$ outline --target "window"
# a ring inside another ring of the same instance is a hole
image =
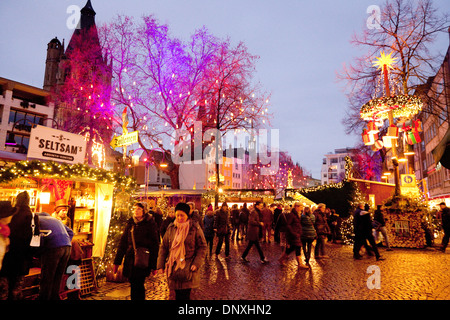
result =
[[[29,135],[19,133],[15,132],[16,133],[8,132],[7,137],[7,141],[9,137],[10,138],[14,139],[16,146],[12,146],[15,148],[18,148],[17,153],[27,153],[28,148],[29,146],[29,141],[30,139]],[[5,148],[9,146],[5,144]]]
[[[16,126],[22,125],[25,130],[25,126],[29,127],[30,123],[35,124],[43,125],[45,120],[45,116],[33,113],[20,111],[20,110],[11,109],[10,112],[9,119],[9,123],[13,124],[19,121],[20,121]],[[22,121],[21,120],[25,119],[27,121]],[[27,131],[31,131],[31,128],[28,130]]]
[[[404,237],[409,237],[410,235],[410,228],[409,221],[407,220],[399,220],[394,222],[395,229],[395,233],[397,236]]]

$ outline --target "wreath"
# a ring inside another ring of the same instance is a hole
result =
[[[393,112],[393,117],[397,118],[401,117],[410,118],[415,115],[422,110],[423,103],[421,98],[417,96],[411,95],[396,95],[396,96],[376,98],[372,99],[361,107],[360,112],[361,118],[365,120],[380,119],[388,119],[388,112],[392,110]]]

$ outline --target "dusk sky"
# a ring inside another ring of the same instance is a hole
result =
[[[366,11],[370,5],[382,5],[385,1],[363,0],[354,1],[248,0],[127,0],[91,0],[96,16],[97,25],[111,21],[118,13],[136,17],[152,14],[161,22],[169,25],[172,35],[186,40],[195,30],[204,26],[220,38],[230,37],[233,43],[244,42],[250,53],[260,56],[255,81],[260,81],[265,90],[272,93],[270,110],[274,116],[271,122],[272,128],[280,130],[280,149],[289,153],[293,159],[319,180],[323,155],[339,148],[352,147],[362,137],[346,135],[341,121],[345,114],[347,100],[343,90],[344,84],[337,82],[336,72],[341,71],[344,63],[350,63],[353,57],[361,54],[349,42],[353,33],[362,33],[369,15]],[[47,44],[55,35],[67,45],[73,32],[67,25],[72,12],[67,10],[73,5],[83,8],[87,0],[0,0],[0,77],[6,78],[41,88],[43,84]],[[449,44],[449,34],[443,33],[432,48],[433,52],[445,53]],[[450,2],[446,0],[433,1],[440,11],[450,13]]]

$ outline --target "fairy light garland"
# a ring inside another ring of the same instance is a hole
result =
[[[69,164],[57,163],[52,161],[44,162],[36,160],[30,161],[22,161],[16,162],[13,166],[0,169],[0,183],[7,182],[20,177],[44,177],[68,180],[75,178],[83,178],[102,183],[112,184],[117,188],[122,188],[126,190],[134,190],[136,187],[136,182],[134,177],[120,175],[120,174],[102,169],[96,168],[92,168],[83,164]]]
[[[396,96],[376,98],[372,99],[361,107],[360,112],[361,118],[365,120],[382,119],[388,119],[388,112],[392,109],[394,118],[410,118],[415,115],[419,113],[422,109],[423,105],[422,99],[420,97],[412,95],[396,95]]]

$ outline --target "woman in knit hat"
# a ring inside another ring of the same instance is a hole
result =
[[[188,204],[180,202],[175,206],[175,221],[168,227],[159,250],[157,268],[161,274],[164,271],[168,279],[169,289],[175,292],[175,300],[190,300],[191,289],[198,287],[200,282],[199,268],[203,265],[206,253],[206,241],[203,232],[198,223],[192,220],[190,214],[190,208]]]
[[[145,300],[145,278],[150,275],[151,270],[155,270],[157,258],[159,242],[159,233],[157,229],[157,225],[152,216],[147,213],[145,203],[137,202],[134,207],[133,217],[129,219],[124,232],[121,238],[117,252],[114,261],[114,273],[117,273],[119,267],[124,260],[123,275],[129,279],[131,291],[131,300]],[[134,266],[134,253],[132,233],[133,233],[135,244],[137,248],[144,247],[150,252],[149,263],[147,268],[142,268]]]

